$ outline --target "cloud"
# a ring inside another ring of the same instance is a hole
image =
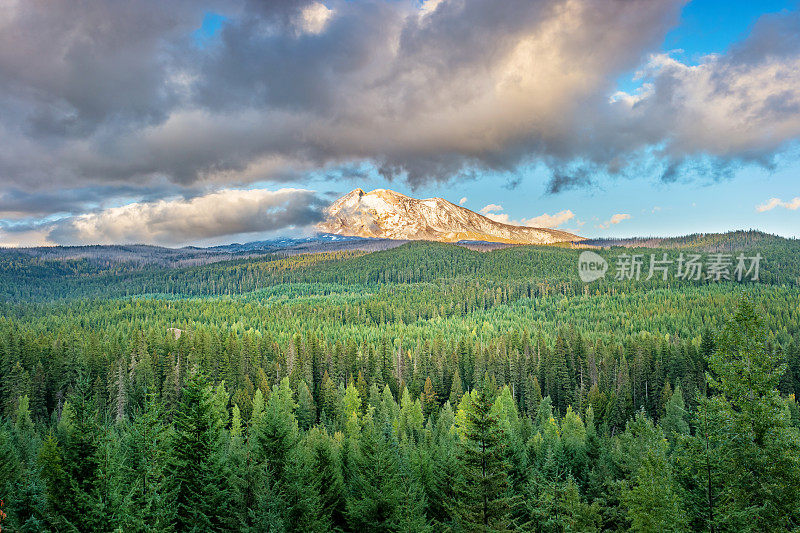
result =
[[[328,8],[323,4],[319,2],[314,2],[302,8],[298,24],[303,32],[316,35],[322,33],[333,15],[334,11]]]
[[[288,229],[306,228],[322,219],[322,208],[327,204],[312,191],[297,189],[282,189],[275,191],[260,189],[242,190],[227,189],[188,199],[162,200],[148,202],[137,202],[41,224],[6,226],[0,236],[4,245],[27,243],[33,245],[40,241],[59,244],[92,244],[137,243],[157,244],[170,246],[200,243],[222,237],[251,237]],[[32,235],[38,238],[36,242],[31,240]]]
[[[510,219],[510,216],[506,213],[502,213],[503,207],[497,204],[488,204],[480,210],[481,214],[494,221],[506,224],[542,228],[556,228],[575,217],[574,213],[570,210],[564,210],[553,215],[545,213],[536,217],[525,219],[524,218],[520,221]]]
[[[547,185],[546,193],[552,195],[568,190],[589,187],[592,183],[588,168],[579,168],[567,173],[562,170],[556,170],[552,175]]]
[[[4,117],[0,133],[0,173],[19,186],[57,182],[75,187],[106,181],[146,183],[165,179],[181,184],[202,182],[243,183],[267,179],[279,181],[292,172],[369,160],[387,176],[404,176],[413,186],[429,180],[448,180],[479,168],[511,170],[523,159],[535,157],[569,158],[567,138],[577,122],[583,123],[584,106],[611,87],[618,74],[638,66],[645,49],[654,47],[677,18],[682,1],[590,2],[586,0],[511,0],[498,4],[491,0],[405,2],[309,0],[265,2],[212,0],[122,3],[105,1],[76,5],[68,0],[11,2],[0,24],[0,108]],[[224,15],[220,30],[200,48],[192,36],[208,12]]]
[[[784,203],[778,198],[772,198],[764,203],[756,206],[756,210],[759,212],[769,211],[777,207],[782,205]]]
[[[524,225],[532,227],[551,228],[556,228],[567,222],[575,217],[575,214],[570,210],[564,210],[552,215],[546,213],[539,216],[528,219],[523,219]]]
[[[783,201],[778,198],[772,198],[760,205],[756,206],[756,211],[760,212],[764,212],[772,210],[778,207],[782,207],[786,209],[793,210],[800,209],[800,197],[796,197],[791,200],[786,202]]]
[[[23,229],[8,231],[7,229],[0,227],[0,247],[19,247],[42,246],[54,246],[56,243],[49,239],[49,231],[45,230],[29,229]]]
[[[791,210],[796,210],[800,208],[800,197],[796,197],[791,200],[791,201],[784,203],[783,207],[784,207]]]
[[[610,219],[601,224],[595,227],[602,229],[608,229],[611,225],[615,225],[620,223],[625,220],[628,220],[632,218],[630,214],[619,213],[613,215]]]
[[[236,187],[260,181],[288,182],[311,173],[366,163],[387,177],[404,179],[412,186],[465,178],[482,169],[512,175],[523,163],[541,163],[550,169],[549,194],[591,185],[602,174],[658,175],[667,181],[695,173],[724,177],[727,166],[750,162],[767,165],[800,136],[800,44],[797,11],[761,17],[750,36],[722,55],[707,56],[694,66],[657,52],[667,32],[677,23],[684,0],[504,0],[437,0],[392,2],[376,0],[182,0],[138,2],[6,1],[0,30],[0,190],[88,189],[95,187],[152,187],[172,183],[174,190]],[[218,31],[200,47],[193,36],[209,12],[225,17]],[[641,87],[629,93],[617,91],[616,79],[639,68]]]
[[[463,206],[467,201],[467,197],[463,197],[459,200],[458,204],[461,206]]]
[[[480,214],[481,214],[493,221],[505,224],[510,224],[519,225],[512,221],[511,222],[509,215],[505,213],[501,213],[503,210],[503,206],[496,204],[489,204],[480,209]]]
[[[80,214],[103,207],[109,198],[127,198],[147,202],[175,194],[175,188],[168,185],[160,185],[144,187],[120,185],[118,186],[96,186],[70,189],[66,188],[31,192],[15,188],[8,189],[4,192],[0,191],[0,219],[11,220],[21,220],[55,214]],[[190,197],[197,195],[201,192],[190,187],[181,190],[183,196]]]
[[[682,62],[667,54],[654,54],[638,75],[646,82],[640,94],[619,96],[611,105],[619,115],[614,118],[620,129],[616,141],[634,147],[656,147],[653,153],[664,161],[663,180],[672,181],[688,173],[701,173],[710,169],[719,176],[726,176],[725,166],[746,163],[773,165],[775,156],[800,137],[800,40],[797,29],[800,24],[800,11],[762,16],[747,38],[731,47],[726,54],[705,56],[696,66]]]

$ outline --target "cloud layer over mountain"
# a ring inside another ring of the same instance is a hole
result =
[[[49,222],[3,228],[11,241],[15,235],[22,234],[27,240],[37,244],[98,244],[145,243],[172,246],[211,241],[216,238],[226,236],[239,236],[245,239],[267,233],[290,229],[306,229],[322,219],[322,209],[327,203],[312,191],[293,189],[270,191],[261,189],[247,190],[225,189],[190,199],[161,200],[149,202],[137,202]]]
[[[286,182],[304,174],[367,162],[384,174],[416,184],[455,179],[486,169],[512,172],[521,164],[540,161],[551,169],[550,193],[591,184],[596,173],[656,175],[669,182],[698,165],[715,174],[743,161],[768,165],[800,136],[800,16],[796,11],[762,17],[747,37],[723,55],[706,57],[690,65],[658,51],[667,31],[677,23],[683,0],[437,0],[392,2],[373,0],[182,0],[133,2],[49,0],[0,0],[0,209],[18,218],[62,211],[81,213],[81,202],[55,201],[44,209],[53,190],[83,191],[100,202],[126,187],[132,198],[159,190],[163,197],[261,181]],[[639,68],[641,88],[631,93],[617,92],[618,76]],[[219,30],[204,36],[196,33],[210,12],[225,17]]]

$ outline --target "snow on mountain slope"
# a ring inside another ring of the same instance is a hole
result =
[[[500,223],[440,198],[415,199],[387,189],[377,189],[367,193],[360,189],[355,189],[335,202],[328,208],[326,220],[318,225],[318,229],[329,233],[352,236],[394,239],[428,240],[446,242],[454,242],[466,240],[522,244],[546,244],[583,239],[570,233],[552,229],[517,226]]]

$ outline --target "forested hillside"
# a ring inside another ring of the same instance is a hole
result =
[[[744,240],[734,248],[763,254],[759,281],[604,279],[584,285],[577,276],[578,250],[562,247],[515,247],[483,253],[452,245],[415,242],[380,252],[345,251],[291,256],[275,255],[181,268],[19,257],[0,263],[0,459],[0,495],[6,515],[0,526],[12,531],[628,531],[779,531],[800,529],[800,408],[800,255],[795,241]],[[630,247],[599,250],[610,263]],[[641,254],[676,253],[671,245]]]

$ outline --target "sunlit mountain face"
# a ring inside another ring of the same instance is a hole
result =
[[[380,189],[366,193],[361,189],[356,189],[336,201],[328,208],[326,220],[318,225],[318,229],[337,234],[364,237],[439,241],[444,242],[473,241],[499,242],[513,244],[548,244],[581,240],[581,238],[563,231],[541,228],[503,224],[439,198],[418,200],[390,190]]]

